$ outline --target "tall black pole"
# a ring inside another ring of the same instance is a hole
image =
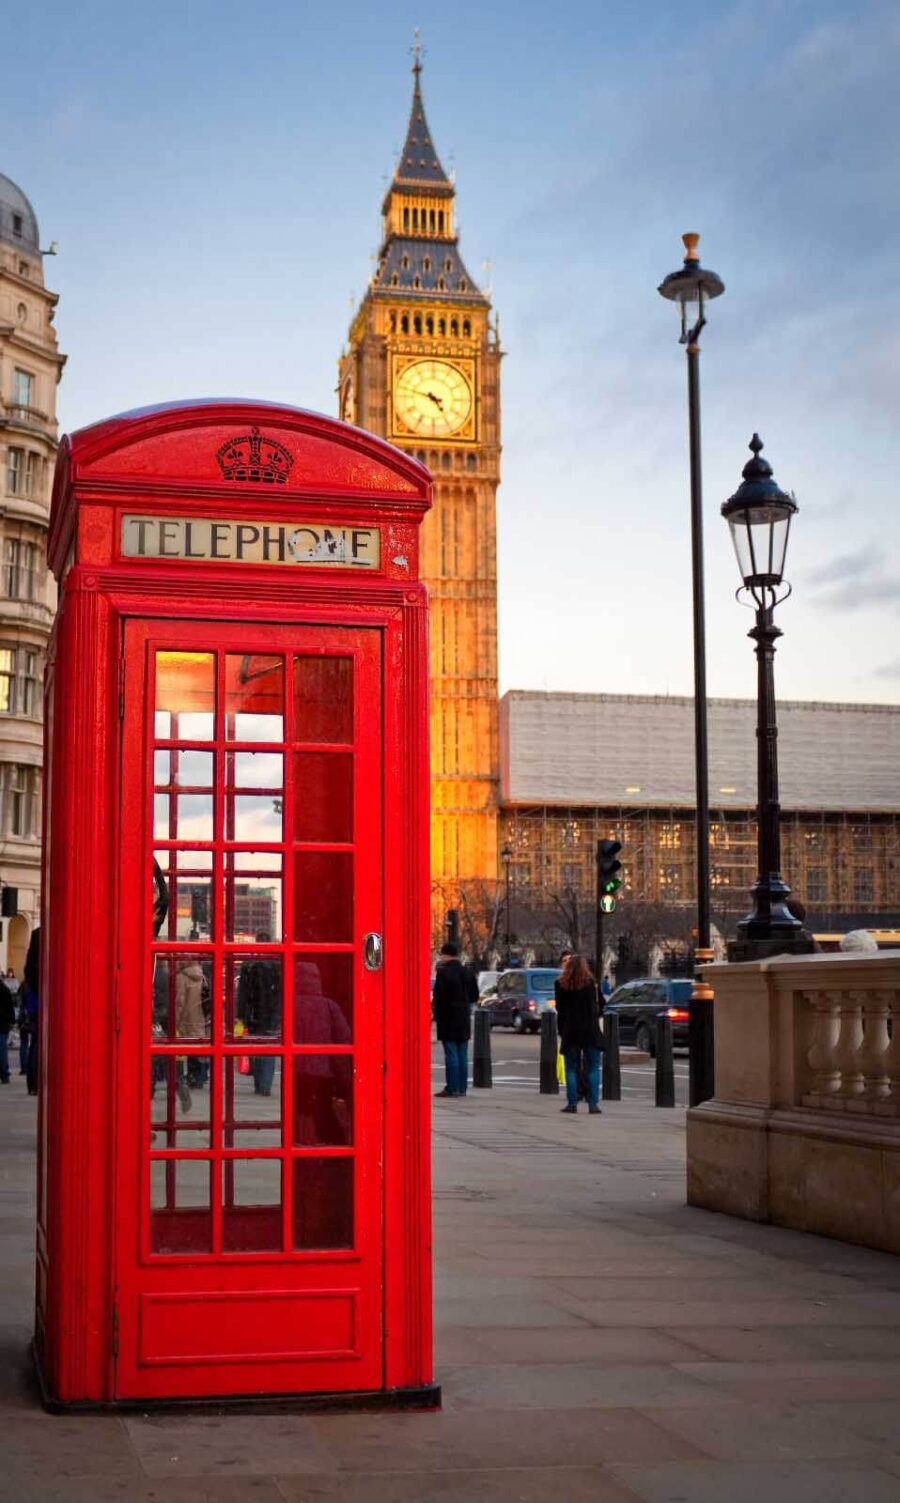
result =
[[[696,811],[697,948],[708,949],[710,944],[709,804],[706,684],[705,617],[699,369],[700,348],[698,343],[694,342],[687,345],[691,508],[691,531],[693,602],[694,704]]]
[[[695,967],[711,960],[710,929],[709,812],[704,572],[699,371],[698,329],[687,345],[691,512],[694,676],[695,779],[696,820],[695,825],[697,900],[697,941],[695,947]],[[695,1107],[714,1095],[713,991],[708,984],[697,974],[689,1007],[689,1104]]]
[[[603,918],[600,861],[600,842],[598,842],[596,856],[596,879],[595,942],[595,975],[598,988],[602,986],[603,972]]]
[[[510,964],[511,960],[511,931],[510,904],[511,900],[510,883],[510,861],[508,858],[505,863],[506,869],[506,935],[505,933],[506,962],[507,968]]]

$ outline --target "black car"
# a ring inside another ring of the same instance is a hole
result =
[[[630,1044],[655,1057],[656,1019],[665,1010],[672,1021],[673,1043],[674,1047],[688,1047],[689,1002],[693,991],[693,981],[656,978],[645,978],[625,983],[614,991],[605,1004],[604,1017],[614,1013],[619,1017],[620,1041],[624,1044]]]

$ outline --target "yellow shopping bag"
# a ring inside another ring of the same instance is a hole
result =
[[[565,1087],[566,1083],[565,1064],[564,1057],[562,1051],[558,1049],[557,1062],[557,1078],[560,1085]]]

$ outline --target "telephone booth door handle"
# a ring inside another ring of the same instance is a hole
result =
[[[381,934],[370,932],[364,936],[363,952],[364,966],[367,971],[377,971],[381,969],[383,961],[383,946]]]

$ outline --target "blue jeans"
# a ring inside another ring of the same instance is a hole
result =
[[[251,1057],[251,1067],[256,1093],[263,1094],[271,1094],[276,1068],[276,1057],[272,1055]]]
[[[463,1096],[467,1093],[468,1071],[468,1041],[457,1042],[444,1040],[443,1044],[446,1074],[446,1088],[450,1094]]]
[[[583,1055],[587,1080],[589,1107],[595,1107],[599,1104],[600,1084],[600,1048],[589,1047],[579,1047],[564,1050],[567,1100],[568,1106],[577,1107],[579,1084],[579,1072]]]
[[[10,1078],[8,1047],[8,1033],[4,1032],[0,1032],[0,1081],[8,1082]]]

